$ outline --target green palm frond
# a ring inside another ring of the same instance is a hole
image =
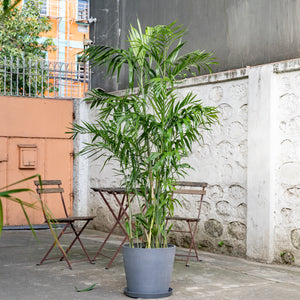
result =
[[[204,106],[198,96],[190,92],[182,98],[178,97],[175,85],[178,81],[188,75],[200,74],[201,70],[211,70],[210,66],[215,63],[213,53],[197,50],[180,56],[180,52],[186,44],[182,40],[186,31],[175,22],[168,25],[158,25],[154,27],[146,27],[144,34],[138,20],[136,29],[131,25],[128,37],[129,48],[125,50],[103,46],[93,46],[86,50],[83,56],[95,65],[105,67],[107,77],[119,76],[120,72],[124,66],[128,67],[127,71],[129,85],[125,93],[121,95],[115,95],[99,89],[91,91],[87,100],[91,108],[96,109],[97,117],[94,123],[84,122],[80,124],[74,124],[70,132],[74,138],[80,134],[88,135],[90,139],[84,146],[79,153],[95,158],[104,158],[104,165],[111,160],[116,160],[119,166],[117,174],[122,176],[124,186],[130,191],[136,191],[140,210],[135,216],[130,208],[126,227],[132,243],[134,237],[142,236],[147,242],[147,247],[154,247],[166,245],[167,229],[165,219],[168,214],[173,212],[177,200],[171,197],[175,182],[182,176],[186,176],[187,170],[192,167],[182,160],[191,153],[193,143],[201,143],[203,139],[203,130],[210,130],[212,125],[218,121],[218,110],[212,106]],[[132,220],[137,226],[133,231]],[[141,204],[140,198],[146,200]],[[132,90],[135,85],[137,90]]]

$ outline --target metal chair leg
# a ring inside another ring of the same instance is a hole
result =
[[[57,237],[57,240],[55,240],[49,249],[46,254],[38,265],[42,265],[43,264],[45,260],[50,260],[46,258],[48,257],[48,256],[51,252],[57,243],[59,249],[62,253],[63,257],[65,258],[66,262],[67,263],[69,268],[72,269],[70,262],[66,255],[66,253],[63,249],[63,248],[60,243],[59,240],[65,232],[69,226],[69,223],[67,223],[61,232]]]
[[[75,237],[73,241],[70,244],[65,252],[67,254],[70,250],[76,241],[77,239],[81,246],[81,247],[85,254],[88,260],[92,265],[93,263],[88,254],[80,238],[81,233],[82,233],[90,221],[91,220],[87,220],[83,227],[81,229],[77,234],[77,232],[75,228],[73,223],[70,223],[70,225],[75,235]],[[60,260],[61,262],[64,258],[64,257],[63,255]]]

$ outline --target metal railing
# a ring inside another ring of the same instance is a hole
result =
[[[90,72],[88,64],[82,62],[70,63],[51,61],[14,58],[0,57],[0,95],[15,96],[50,98],[66,99],[83,98],[89,87]]]

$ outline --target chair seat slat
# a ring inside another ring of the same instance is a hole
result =
[[[85,217],[86,216],[82,217],[73,217],[63,218],[51,219],[50,221],[54,223],[71,223],[77,221],[81,221],[92,220],[96,217],[94,216],[89,216]]]

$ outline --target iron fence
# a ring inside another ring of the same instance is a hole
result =
[[[83,98],[89,87],[90,71],[88,64],[82,62],[70,63],[53,61],[24,59],[9,57],[0,57],[0,95],[15,96],[50,98],[66,99]]]

